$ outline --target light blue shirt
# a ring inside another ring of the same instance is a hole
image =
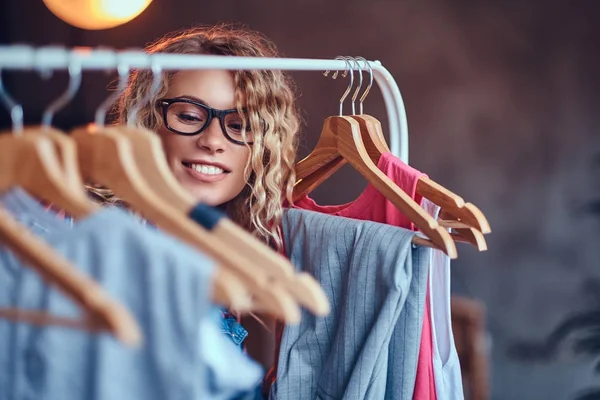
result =
[[[114,208],[104,209],[85,219],[77,221],[71,226],[43,208],[20,189],[2,196],[2,203],[18,220],[44,239],[81,271],[92,277],[115,299],[128,308],[142,329],[145,344],[139,349],[127,348],[107,334],[93,335],[78,330],[49,326],[43,328],[0,320],[0,399],[104,400],[137,399],[229,399],[256,387],[262,375],[262,368],[241,353],[235,345],[218,333],[220,329],[212,317],[210,300],[213,263],[207,257],[157,230],[150,229],[125,212]],[[73,302],[58,291],[45,285],[38,274],[22,265],[10,252],[0,246],[0,306],[41,310],[66,317],[78,318],[80,311]],[[235,364],[236,368],[224,369],[228,363]]]

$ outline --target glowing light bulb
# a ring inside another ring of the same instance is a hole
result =
[[[95,30],[106,29],[118,26],[128,22],[136,17],[146,9],[152,0],[43,0],[50,11],[59,18],[67,23],[82,29]]]

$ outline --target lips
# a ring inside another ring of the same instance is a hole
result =
[[[196,179],[203,182],[210,183],[219,181],[225,178],[230,171],[220,164],[201,161],[191,161],[185,160],[181,162],[187,173]]]
[[[204,170],[212,168],[220,173],[227,173],[231,172],[227,167],[222,164],[213,162],[198,160],[183,160],[182,163],[185,167],[192,168],[198,170]]]

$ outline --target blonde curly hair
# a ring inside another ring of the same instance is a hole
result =
[[[234,76],[236,108],[241,112],[243,107],[246,111],[251,131],[264,133],[255,137],[253,145],[249,145],[250,155],[246,170],[246,186],[238,196],[222,206],[231,219],[267,243],[279,249],[283,246],[279,233],[284,200],[290,201],[295,177],[293,166],[296,157],[298,129],[300,124],[298,112],[295,106],[295,88],[290,78],[282,71],[246,70],[231,72]],[[170,34],[147,46],[145,51],[149,53],[167,53],[262,57],[279,57],[274,44],[260,33],[228,25],[206,27],[199,27]],[[163,71],[163,78],[160,88],[148,102],[153,77],[151,70],[138,70],[131,73],[128,86],[114,106],[113,113],[117,124],[127,123],[127,113],[134,107],[139,108],[134,124],[156,132],[163,123],[160,111],[156,106],[157,100],[166,95],[169,83],[176,71]],[[96,189],[92,193],[108,202],[119,202],[110,192]]]

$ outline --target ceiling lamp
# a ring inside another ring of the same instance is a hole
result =
[[[69,1],[59,0],[43,0],[50,11],[59,18],[69,24],[82,29],[92,30],[96,30],[112,28],[126,23],[133,19],[145,10],[152,0],[73,0]]]

